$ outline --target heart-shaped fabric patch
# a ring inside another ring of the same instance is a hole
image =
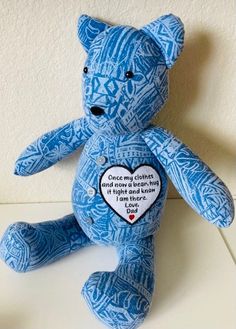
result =
[[[124,166],[117,165],[108,168],[102,175],[100,179],[100,191],[104,200],[114,212],[130,224],[133,224],[141,218],[155,202],[161,190],[161,180],[157,171],[151,165],[141,165],[133,171]]]

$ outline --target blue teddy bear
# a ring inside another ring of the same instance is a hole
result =
[[[117,246],[119,262],[114,272],[97,272],[92,274],[84,285],[82,292],[89,306],[98,318],[111,328],[122,329],[133,329],[138,327],[143,321],[150,308],[154,287],[154,234],[158,230],[167,194],[167,174],[180,194],[191,207],[204,218],[218,227],[226,227],[232,222],[234,214],[233,202],[229,191],[222,181],[184,144],[171,133],[163,128],[151,126],[150,121],[166,102],[168,97],[168,70],[174,65],[182,50],[184,43],[184,28],[180,18],[170,14],[161,17],[139,30],[128,26],[112,26],[86,15],[80,16],[78,26],[78,36],[87,54],[87,58],[83,72],[83,97],[85,116],[43,135],[25,149],[16,162],[15,174],[25,176],[34,174],[50,167],[85,144],[76,172],[72,193],[73,213],[61,219],[34,224],[18,222],[9,226],[0,243],[0,256],[11,268],[18,272],[26,272],[50,263],[83,247],[95,244]]]

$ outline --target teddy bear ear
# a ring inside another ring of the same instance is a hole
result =
[[[87,53],[92,43],[96,36],[111,26],[97,19],[95,19],[87,15],[81,15],[78,20],[78,36],[80,40],[80,41],[84,48]]]
[[[151,37],[159,47],[165,59],[166,65],[169,69],[172,67],[179,56],[183,48],[184,42],[184,26],[180,18],[172,14],[168,14],[163,16],[152,22],[143,27],[141,30]]]

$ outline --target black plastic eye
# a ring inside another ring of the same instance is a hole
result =
[[[134,75],[132,71],[128,71],[125,73],[125,77],[129,79],[133,77]]]
[[[88,67],[84,67],[83,70],[83,71],[85,74],[88,73]]]

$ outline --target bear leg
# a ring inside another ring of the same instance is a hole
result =
[[[137,242],[124,245],[118,246],[119,263],[114,272],[96,272],[91,275],[83,287],[82,293],[90,308],[100,320],[110,327],[116,329],[135,329],[142,323],[149,310],[152,298],[154,287],[154,237],[150,236]]]
[[[10,267],[17,272],[25,272],[36,269],[42,266],[53,262],[58,259],[92,243],[82,230],[73,214],[71,214],[60,219],[38,223],[31,224],[24,222],[18,222],[9,226],[0,241],[0,258]]]

